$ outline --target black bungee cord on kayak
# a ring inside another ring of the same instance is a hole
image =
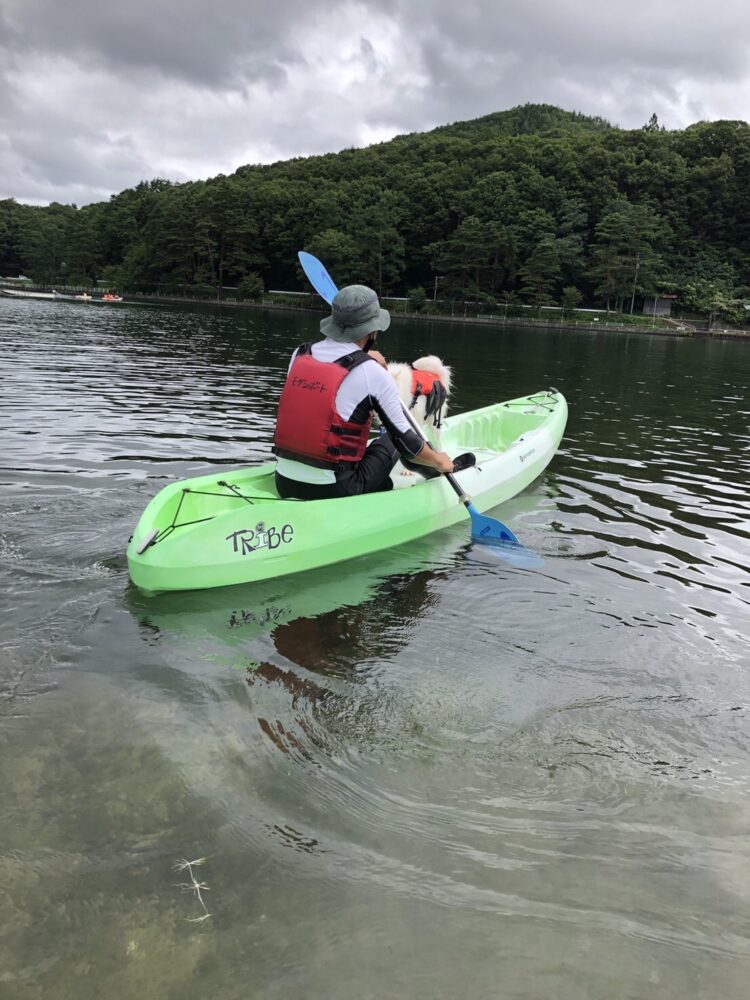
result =
[[[181,492],[181,496],[173,517],[172,522],[160,531],[156,530],[145,539],[138,548],[138,554],[142,554],[147,549],[168,537],[176,528],[183,527],[205,522],[214,519],[218,514],[214,514],[186,522],[176,523],[186,494],[216,496],[225,499],[230,498],[226,493],[207,490],[198,490],[184,487]],[[277,498],[250,496],[241,493],[238,488],[224,481],[217,481],[217,485],[224,487],[231,491],[230,495],[243,500],[254,506],[254,501],[267,501],[272,498],[275,503]],[[301,502],[296,498],[278,498],[284,501],[296,503]]]
[[[510,408],[514,406],[528,406],[529,401],[532,401],[535,405],[551,412],[554,410],[557,400],[550,404],[539,399],[539,394],[535,394],[522,401],[509,401],[502,404],[505,408]],[[543,393],[543,399],[547,399],[551,397],[559,395],[559,391],[553,387]]]

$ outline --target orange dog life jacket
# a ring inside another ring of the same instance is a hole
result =
[[[434,416],[434,427],[440,428],[442,421],[442,408],[447,397],[447,392],[438,375],[432,372],[412,368],[412,398],[409,409],[413,409],[421,395],[426,397],[426,417]]]

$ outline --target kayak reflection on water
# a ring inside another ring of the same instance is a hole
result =
[[[273,629],[272,638],[276,653],[286,662],[282,665],[266,659],[246,667],[246,680],[251,689],[263,685],[280,685],[290,694],[294,725],[304,734],[306,744],[316,744],[315,735],[309,723],[309,710],[340,718],[347,713],[352,694],[336,685],[338,679],[366,685],[372,669],[393,657],[408,644],[415,628],[435,602],[433,582],[446,574],[425,571],[412,575],[395,576],[384,581],[375,598],[358,607],[337,609],[313,618],[301,618],[279,625]],[[306,747],[283,720],[258,715],[257,720],[262,732],[284,753],[297,752],[309,757]]]

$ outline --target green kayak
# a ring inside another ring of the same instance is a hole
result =
[[[127,554],[130,577],[138,587],[151,592],[201,589],[265,580],[336,563],[395,546],[469,518],[444,476],[430,480],[408,474],[394,476],[395,488],[392,492],[318,501],[280,500],[274,486],[274,462],[269,464],[175,482],[164,488],[146,507],[131,538]],[[455,476],[478,510],[485,512],[521,492],[543,472],[558,448],[567,420],[567,402],[559,392],[551,390],[452,416],[443,423],[442,448],[451,454],[472,450],[478,464]]]

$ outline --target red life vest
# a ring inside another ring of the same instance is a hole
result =
[[[311,354],[311,343],[300,346],[290,369],[280,397],[273,449],[276,455],[321,468],[333,468],[342,462],[358,462],[364,454],[372,421],[372,411],[364,423],[343,420],[335,408],[336,393],[349,372],[363,362],[373,360],[363,351],[357,350],[333,362],[316,361]]]

